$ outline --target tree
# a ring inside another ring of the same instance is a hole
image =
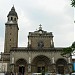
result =
[[[75,0],[71,0],[71,3],[72,7],[75,7]]]
[[[66,56],[68,53],[68,57],[74,55],[75,55],[75,51],[74,53],[75,47],[75,43],[74,41],[70,47],[63,48],[62,51],[61,55],[64,56]],[[75,7],[75,0],[71,0],[71,3],[72,7]]]
[[[75,43],[74,41],[70,47],[63,48],[61,54],[62,56],[69,57],[75,55],[75,51],[74,53],[75,47]],[[67,55],[69,56],[66,56]]]

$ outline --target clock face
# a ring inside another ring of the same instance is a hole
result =
[[[40,34],[42,34],[42,31],[39,31]]]

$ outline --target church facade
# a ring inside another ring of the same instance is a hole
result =
[[[6,23],[5,24],[5,38],[4,53],[1,53],[1,58],[0,63],[3,59],[3,63],[7,63],[7,71],[9,72],[22,73],[24,75],[29,74],[31,75],[33,73],[50,73],[65,74],[72,72],[72,57],[68,58],[66,58],[62,56],[61,55],[62,49],[64,48],[60,47],[61,48],[57,47],[54,47],[54,43],[53,38],[54,37],[52,32],[48,32],[43,30],[41,25],[39,25],[39,29],[33,32],[29,32],[28,37],[28,46],[26,47],[18,47],[18,33],[19,29],[18,24],[18,16],[15,10],[14,6],[10,9],[12,10],[8,13],[7,18],[8,18]]]

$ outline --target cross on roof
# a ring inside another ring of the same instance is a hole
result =
[[[39,30],[42,30],[42,25],[40,23],[39,28]]]
[[[40,24],[39,26],[41,27],[43,25]]]

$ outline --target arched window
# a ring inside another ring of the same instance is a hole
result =
[[[11,20],[13,20],[13,17],[11,17]]]
[[[16,21],[16,18],[14,18],[14,21]]]

